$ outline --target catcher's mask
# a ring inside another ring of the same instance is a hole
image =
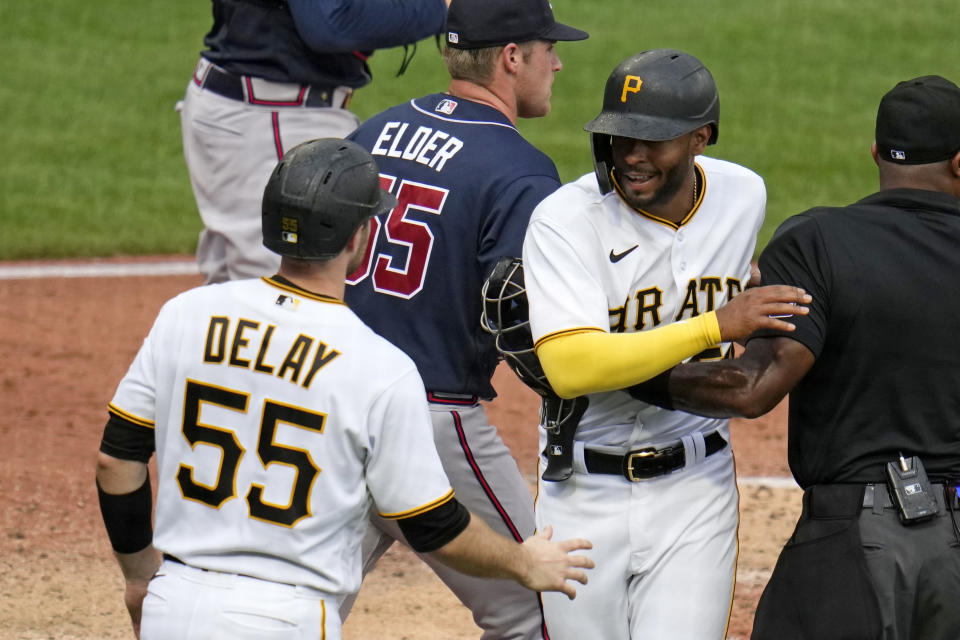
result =
[[[305,142],[289,150],[274,169],[265,188],[262,204],[263,245],[278,254],[300,259],[330,259],[338,255],[358,228],[370,218],[393,208],[397,203],[395,197],[381,189],[377,165],[369,153],[354,142],[342,139],[326,138]]]
[[[538,358],[535,353],[529,321],[528,305],[525,288],[522,262],[521,258],[501,257],[482,287],[483,307],[481,321],[483,328],[495,337],[495,345],[515,374],[529,387],[543,397],[555,396],[553,390],[546,378]]]
[[[650,141],[672,140],[709,123],[712,130],[707,144],[715,144],[718,137],[719,111],[719,95],[713,76],[699,59],[682,51],[670,49],[655,49],[636,54],[623,61],[611,72],[606,83],[601,113],[583,127],[585,131],[591,132],[591,142],[598,182],[602,193],[608,193],[613,187],[610,177],[612,166],[612,136],[617,136]]]
[[[573,440],[580,421],[589,404],[589,398],[583,395],[573,399],[563,399],[556,395],[545,375],[539,360],[535,353],[530,325],[522,262],[520,258],[503,257],[498,261],[482,288],[483,306],[481,321],[483,328],[495,336],[495,346],[519,379],[541,396],[540,425],[547,432],[547,443],[543,453],[546,457],[547,464],[542,476],[545,481],[563,481],[573,474]]]

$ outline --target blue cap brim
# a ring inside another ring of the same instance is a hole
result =
[[[540,39],[558,41],[577,41],[587,39],[590,35],[586,32],[558,22],[555,22],[553,26],[540,36]]]

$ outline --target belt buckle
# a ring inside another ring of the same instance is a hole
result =
[[[625,475],[628,480],[632,482],[638,482],[649,476],[641,477],[634,476],[634,471],[633,466],[634,460],[638,458],[642,459],[649,458],[656,456],[657,450],[651,446],[643,449],[632,451],[626,456],[625,465]]]

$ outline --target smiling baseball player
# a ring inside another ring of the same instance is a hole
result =
[[[520,544],[493,532],[456,500],[435,449],[423,383],[412,360],[364,325],[342,301],[345,275],[359,264],[368,240],[371,217],[398,204],[394,197],[379,188],[378,167],[366,151],[350,141],[324,138],[289,150],[269,179],[262,204],[264,245],[282,256],[278,275],[195,288],[166,303],[110,404],[96,471],[102,517],[127,583],[125,600],[135,628],[145,640],[196,638],[340,639],[339,603],[361,584],[361,538],[371,503],[382,517],[396,522],[414,548],[471,575],[512,579],[535,591],[557,588],[574,597],[569,580],[584,581],[590,561],[567,552],[590,546],[584,541],[550,542],[547,530]],[[157,451],[156,529],[151,527],[151,489],[146,462]]]
[[[554,640],[569,638],[704,640],[724,638],[732,600],[737,550],[738,500],[727,422],[660,408],[656,374],[686,358],[720,358],[730,354],[729,340],[738,337],[719,317],[718,310],[749,284],[756,233],[766,211],[763,179],[741,166],[700,155],[718,135],[719,99],[712,75],[695,57],[675,50],[656,50],[634,55],[615,68],[607,81],[601,114],[584,128],[591,133],[596,170],[547,197],[533,213],[522,252],[532,328],[537,354],[553,390],[563,398],[586,396],[589,402],[573,441],[572,476],[560,482],[539,481],[537,525],[552,522],[559,533],[590,536],[596,547],[597,571],[574,605],[544,594],[545,615]],[[770,316],[792,308],[772,298],[755,320],[762,326],[791,325]],[[789,288],[785,302],[804,302],[803,292]],[[753,288],[743,296],[744,301],[768,294]],[[653,379],[628,393],[622,389]]]

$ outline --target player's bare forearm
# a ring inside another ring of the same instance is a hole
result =
[[[138,552],[128,554],[115,552],[115,556],[125,578],[124,602],[130,616],[135,635],[139,638],[142,613],[142,604],[147,592],[148,585],[159,566],[160,562],[160,556],[151,544],[146,548]]]
[[[117,495],[129,493],[140,487],[147,477],[147,464],[137,461],[120,459],[99,451],[97,460],[96,475],[97,484],[105,493]]]
[[[742,340],[758,329],[773,329],[783,331],[794,331],[794,325],[789,322],[789,317],[797,315],[806,315],[810,310],[804,306],[812,301],[812,297],[801,288],[784,285],[765,286],[748,288],[717,310],[717,319],[720,329],[721,337],[724,342]]]
[[[149,583],[160,564],[160,556],[150,543],[150,494],[147,465],[143,462],[122,459],[100,452],[97,459],[96,479],[100,495],[101,511],[114,548],[114,554],[125,580],[124,602],[130,616],[135,635],[139,639],[142,607]],[[138,509],[130,509],[133,501],[142,506]],[[133,518],[132,512],[142,512],[140,518]]]
[[[469,525],[460,535],[443,547],[431,553],[443,563],[463,573],[480,577],[511,579],[534,591],[561,591],[571,598],[575,597],[575,588],[567,582],[573,580],[585,584],[588,580],[583,569],[593,568],[593,563],[588,557],[571,555],[572,551],[592,548],[591,544],[582,538],[556,542],[549,541],[552,533],[549,529],[530,538],[521,545],[496,533],[479,518],[472,517]]]
[[[714,417],[744,417],[753,411],[749,404],[756,372],[746,367],[738,359],[706,363],[690,363],[677,366],[670,373],[669,384],[670,396],[675,409],[699,415]]]
[[[801,343],[786,337],[772,338],[756,338],[750,341],[740,358],[715,362],[689,363],[677,366],[669,374],[669,392],[675,409],[712,417],[739,417],[754,418],[766,413],[776,406],[807,372],[815,361],[813,354]]]

